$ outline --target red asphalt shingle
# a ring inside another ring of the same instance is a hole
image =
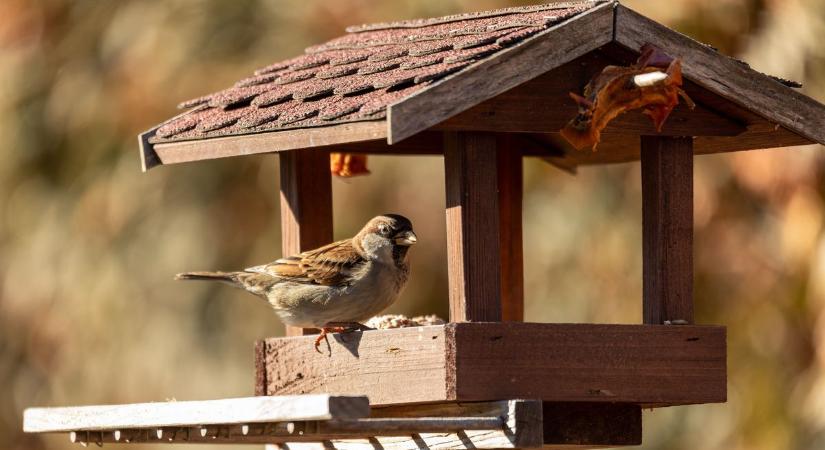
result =
[[[267,66],[225,90],[181,103],[178,107],[191,110],[160,125],[150,142],[154,143],[208,138],[220,136],[264,132],[384,118],[388,105],[425,87],[437,80],[493,55],[553,25],[595,7],[600,2],[596,0],[520,7],[435,18],[356,26],[347,29],[348,34],[308,49],[304,55]]]

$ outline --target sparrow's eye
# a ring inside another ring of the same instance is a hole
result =
[[[380,226],[379,224],[379,233],[384,236],[388,236],[390,232],[390,230],[389,226],[385,224],[381,224]]]

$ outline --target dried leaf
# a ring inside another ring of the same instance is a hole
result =
[[[617,116],[627,111],[643,108],[643,113],[650,117],[659,132],[681,96],[692,110],[694,105],[682,88],[681,61],[670,57],[660,50],[649,44],[644,45],[637,63],[630,67],[608,66],[588,83],[582,96],[571,92],[570,96],[578,105],[578,114],[561,131],[561,135],[577,149],[582,149],[590,145],[595,150],[600,140],[601,131]]]
[[[332,174],[341,177],[351,177],[361,175],[366,175],[370,173],[367,167],[367,155],[340,153],[331,153],[330,158],[331,170]]]

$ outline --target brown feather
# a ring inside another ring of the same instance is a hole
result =
[[[351,238],[329,244],[325,246],[296,255],[280,259],[267,265],[250,268],[249,271],[260,272],[279,277],[285,280],[297,282],[309,282],[321,285],[335,285],[344,283],[366,260],[354,247]]]

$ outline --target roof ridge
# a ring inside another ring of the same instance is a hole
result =
[[[419,28],[423,27],[467,20],[494,17],[498,16],[543,11],[547,10],[566,9],[572,7],[590,4],[606,3],[615,0],[580,0],[574,1],[557,2],[524,6],[503,8],[494,10],[456,14],[433,18],[426,18],[387,22],[383,22],[350,26],[346,28],[346,33],[358,33],[372,31],[409,28]]]

